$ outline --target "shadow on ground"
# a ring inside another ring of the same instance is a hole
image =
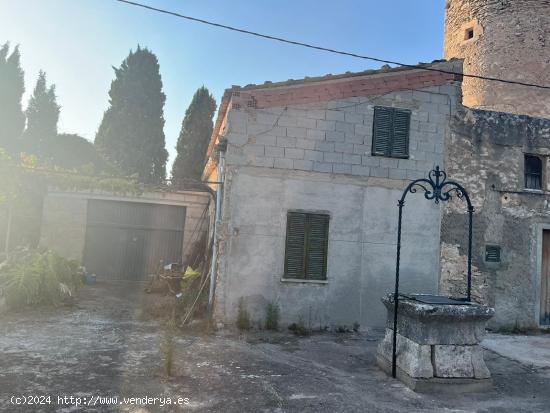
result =
[[[164,377],[162,344],[165,335],[164,329],[158,322],[144,319],[141,314],[143,294],[140,288],[126,284],[111,284],[84,288],[78,307],[5,315],[0,320],[0,411],[13,412],[23,411],[66,412],[82,411],[127,412],[201,411],[228,412],[442,412],[547,412],[550,405],[550,368],[533,368],[487,350],[486,356],[495,384],[492,391],[480,394],[458,395],[424,395],[415,393],[388,377],[375,366],[374,355],[379,336],[366,334],[322,334],[301,338],[285,333],[268,334],[259,332],[242,335],[224,332],[208,336],[180,333],[175,338],[175,378]],[[57,396],[79,396],[87,402],[95,397],[118,396],[119,404],[123,397],[170,397],[173,402],[179,397],[189,399],[189,404],[162,406],[158,400],[155,405],[138,406],[134,405],[84,406],[57,405]],[[9,402],[12,395],[52,395],[52,405],[15,407]]]

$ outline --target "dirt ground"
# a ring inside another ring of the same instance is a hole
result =
[[[535,368],[487,350],[486,358],[494,380],[494,389],[488,393],[461,395],[426,395],[414,393],[379,370],[374,364],[374,353],[380,336],[376,334],[319,334],[301,338],[285,333],[252,332],[245,334],[223,331],[210,336],[180,332],[175,339],[174,377],[167,379],[164,374],[162,343],[165,338],[165,329],[157,321],[144,319],[142,312],[143,294],[140,289],[122,283],[83,288],[82,299],[76,307],[0,316],[0,411],[84,412],[89,411],[116,412],[212,411],[217,412],[517,412],[548,412],[550,408],[550,367]],[[21,406],[12,404],[13,396],[51,396],[50,404]],[[135,403],[125,404],[123,397],[159,397],[141,406]],[[79,397],[78,402],[97,405],[77,406],[73,403],[59,404],[58,396]],[[118,396],[116,405],[101,405],[101,398]],[[180,403],[161,406],[163,397],[174,403],[181,396]]]

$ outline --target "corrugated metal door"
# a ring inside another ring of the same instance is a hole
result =
[[[180,262],[182,253],[186,208],[176,206],[129,202],[98,200],[89,200],[88,207],[86,239],[84,255],[84,264],[88,271],[96,274],[101,277],[112,279],[139,280],[144,278],[148,274],[155,273],[161,260],[165,262]]]

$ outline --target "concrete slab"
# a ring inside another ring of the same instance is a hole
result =
[[[516,361],[539,368],[550,368],[550,334],[544,335],[512,335],[490,334],[481,342],[483,347],[503,356]]]

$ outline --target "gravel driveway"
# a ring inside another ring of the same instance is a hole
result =
[[[95,411],[114,412],[214,411],[219,412],[442,412],[548,412],[550,404],[550,368],[533,368],[487,350],[486,357],[496,385],[491,392],[472,395],[424,395],[415,393],[388,377],[375,366],[374,353],[379,336],[366,334],[317,334],[302,339],[286,333],[253,332],[242,335],[232,332],[222,332],[207,336],[179,333],[175,340],[175,376],[167,379],[164,374],[162,344],[166,333],[159,322],[143,319],[141,315],[143,296],[140,288],[125,283],[84,287],[77,307],[6,315],[0,317],[0,412],[32,411],[57,412]],[[18,406],[9,401],[15,396],[29,396],[50,396],[50,404]],[[142,399],[133,402],[122,397]],[[68,397],[58,401],[58,396]]]

